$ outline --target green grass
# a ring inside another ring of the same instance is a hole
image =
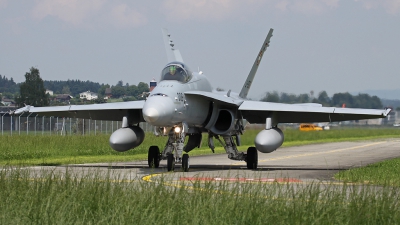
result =
[[[400,186],[400,158],[395,158],[397,159],[392,159],[365,166],[365,167],[351,169],[346,171],[342,171],[336,174],[335,173],[335,178],[342,181],[347,182],[351,182],[371,184],[380,185],[385,185]]]
[[[110,175],[102,177],[95,171],[90,172],[79,177],[67,172],[64,176],[49,172],[39,176],[28,170],[6,168],[0,171],[0,224],[397,224],[400,220],[399,199],[398,190],[389,187],[376,190],[368,186],[362,187],[345,185],[341,186],[330,185],[324,187],[318,184],[310,184],[304,187],[286,184],[240,183],[196,182],[191,184],[191,190],[180,186],[185,183],[179,183],[173,187],[156,183],[138,180],[131,182],[115,182]]]
[[[123,153],[114,151],[108,146],[109,135],[100,134],[96,135],[87,135],[83,136],[79,135],[64,136],[34,135],[8,135],[0,136],[1,149],[0,150],[0,165],[48,165],[69,164],[84,163],[107,162],[127,161],[147,159],[147,150],[152,145],[158,145],[162,151],[168,137],[155,137],[152,133],[147,133],[144,143],[136,148]],[[283,147],[328,142],[349,141],[400,137],[400,129],[352,129],[334,130],[315,132],[304,132],[288,129],[284,130],[285,140]],[[250,146],[252,146],[255,137],[259,131],[255,130],[248,130],[242,137],[242,145],[238,148],[244,152]],[[207,135],[203,135],[203,141],[200,149],[195,149],[189,154],[193,155],[206,154],[212,154],[207,145]],[[215,139],[216,149],[216,153],[224,153],[224,150],[219,143]]]
[[[346,182],[362,182],[367,184],[359,185],[346,184],[342,185],[322,185],[318,183],[303,184],[202,182],[166,184],[162,177],[160,182],[145,182],[138,178],[134,181],[116,180],[111,169],[104,177],[96,170],[75,175],[67,170],[64,176],[53,171],[37,173],[33,171],[5,166],[0,171],[0,224],[269,224],[395,224],[400,222],[399,197],[400,158],[353,170],[340,172],[336,178]],[[112,151],[108,144],[108,135],[78,136],[0,136],[0,163],[4,165],[53,165],[71,163],[124,161],[147,158],[147,150],[150,145],[164,146],[166,137],[157,138],[148,133],[145,142],[136,149],[122,153]],[[285,146],[336,141],[344,141],[399,137],[400,129],[346,129],[317,132],[302,132],[295,130],[285,130]],[[242,150],[251,145],[258,131],[248,131],[242,139]],[[211,151],[206,148],[207,142],[203,141],[202,149],[193,150],[193,153],[207,154]],[[375,187],[368,184],[381,184],[384,187]],[[217,152],[223,152],[222,147],[217,147]]]

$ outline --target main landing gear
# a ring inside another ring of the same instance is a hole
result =
[[[227,154],[229,159],[234,160],[241,161],[245,161],[248,169],[256,170],[258,166],[258,152],[256,148],[254,147],[249,147],[247,151],[247,154],[242,152],[238,152],[237,146],[232,136],[228,135],[222,136],[224,141],[220,140],[219,135],[215,135],[209,134],[209,141],[208,145],[214,153],[215,144],[214,146],[213,138],[216,138],[224,148]],[[236,138],[236,142],[240,145],[240,140],[237,136]]]
[[[258,156],[257,149],[254,147],[249,147],[247,151],[247,154],[245,159],[247,166],[248,169],[253,169],[253,170],[257,169],[258,165]]]
[[[148,164],[150,168],[159,168],[159,164],[161,159],[160,151],[158,147],[159,146],[152,146],[149,148],[148,155]]]
[[[167,171],[174,171],[176,162],[177,163],[181,163],[182,165],[182,171],[184,172],[188,172],[190,167],[190,159],[188,154],[187,153],[183,154],[181,160],[177,160],[172,153],[168,153],[166,159],[167,157]],[[245,156],[244,154],[246,164],[248,169],[256,170],[258,166],[258,153],[255,147],[249,147]],[[149,148],[148,155],[148,164],[150,168],[159,168],[160,160],[162,159],[162,155],[161,155],[158,147],[156,146],[152,146]]]
[[[158,168],[159,166],[160,160],[167,160],[167,171],[174,171],[175,167],[175,164],[181,164],[182,171],[188,172],[190,167],[190,162],[188,152],[197,146],[199,146],[201,142],[201,133],[198,135],[189,136],[189,141],[186,147],[184,147],[185,136],[186,136],[187,125],[183,124],[182,127],[176,127],[168,132],[168,140],[163,151],[160,153],[158,146],[150,146],[148,153],[148,164],[150,168]],[[215,148],[213,138],[219,141],[224,148],[230,160],[245,161],[248,169],[256,170],[258,166],[258,150],[254,147],[248,147],[247,153],[241,152],[240,153],[236,146],[240,146],[240,139],[238,134],[234,135],[222,135],[222,140],[216,134],[209,133],[209,140],[208,145],[213,152]],[[236,136],[236,141],[232,138]]]

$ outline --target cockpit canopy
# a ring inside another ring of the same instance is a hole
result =
[[[180,82],[185,83],[191,80],[192,76],[192,72],[191,71],[185,64],[178,62],[173,62],[169,64],[162,70],[161,76],[161,80],[159,81],[168,80],[175,80]]]

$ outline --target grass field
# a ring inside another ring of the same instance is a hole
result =
[[[365,184],[323,185],[312,183],[305,186],[289,184],[242,183],[194,182],[190,190],[178,185],[172,187],[152,182],[147,182],[140,180],[118,182],[109,176],[99,176],[95,171],[79,177],[67,172],[64,176],[51,172],[36,174],[29,170],[8,165],[28,165],[123,161],[146,158],[149,145],[165,146],[166,137],[157,138],[148,133],[145,141],[139,148],[123,153],[114,152],[108,145],[108,136],[103,135],[89,136],[0,136],[0,164],[4,165],[0,172],[0,224],[265,224],[269,223],[276,224],[398,224],[400,220],[399,199],[399,175],[400,159],[383,162],[363,168],[342,172],[336,175],[337,179],[348,182],[360,182]],[[400,129],[347,129],[318,132],[302,132],[295,130],[285,130],[285,146],[326,142],[399,137]],[[242,140],[243,145],[241,149],[245,150],[253,141],[257,131],[247,131]],[[210,153],[205,140],[201,149],[192,151],[196,153]],[[369,184],[382,184],[381,188]],[[223,152],[222,148],[218,146],[218,152]]]
[[[384,161],[369,165],[365,167],[352,169],[346,171],[342,171],[336,174],[335,177],[337,179],[346,182],[353,182],[369,184],[396,186],[400,186],[400,158],[396,158],[398,159],[393,159]]]
[[[369,186],[362,187],[347,185],[338,186],[330,185],[309,184],[305,187],[299,187],[295,185],[272,183],[273,184],[225,183],[210,182],[208,183],[192,183],[193,189],[173,188],[155,183],[149,183],[139,180],[131,182],[116,182],[108,177],[96,177],[95,173],[82,178],[75,177],[67,172],[65,176],[50,173],[35,177],[30,171],[19,169],[2,169],[0,173],[0,209],[0,224],[396,224],[400,222],[399,198],[399,190],[392,187],[376,188]]]

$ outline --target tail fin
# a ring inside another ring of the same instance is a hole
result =
[[[239,97],[244,98],[246,98],[251,86],[259,65],[264,53],[269,45],[270,39],[272,37],[273,29],[271,28],[265,40],[257,57],[246,80],[239,95]]]
[[[163,28],[165,29],[162,29],[164,41],[165,46],[167,54],[168,60],[168,62],[176,61],[181,62],[183,62],[183,59],[181,55],[179,50],[175,49],[174,44],[167,29]]]

